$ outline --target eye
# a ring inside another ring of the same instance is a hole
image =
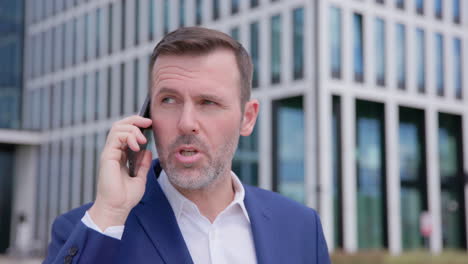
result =
[[[161,102],[164,103],[168,104],[172,104],[176,102],[174,98],[172,97],[165,97],[163,98],[162,98]]]
[[[209,100],[205,100],[207,99],[203,100],[202,101],[202,105],[216,105],[217,103],[213,101]]]

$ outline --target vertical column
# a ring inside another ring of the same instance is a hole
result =
[[[85,155],[81,155],[84,157],[84,174],[82,175],[83,179],[83,203],[92,202],[93,192],[93,180],[95,171],[94,170],[94,159],[97,157],[94,157],[94,134],[89,132],[84,138],[85,140],[84,145]]]
[[[467,245],[468,245],[468,220],[466,220],[468,215],[468,185],[467,181],[468,173],[468,111],[465,111],[462,121],[462,131],[463,153],[464,174],[465,178],[464,182],[465,204],[465,228],[466,232],[465,236]]]
[[[81,149],[82,142],[81,137],[74,137],[73,140],[73,151],[71,156],[72,172],[72,189],[70,190],[71,196],[71,207],[74,208],[82,204],[81,197],[82,190],[81,187],[81,169],[82,147]]]
[[[356,183],[356,159],[355,155],[356,147],[356,128],[355,124],[356,120],[355,107],[355,99],[348,95],[342,97],[342,102],[343,102],[341,110],[342,122],[342,137],[343,147],[342,151],[343,169],[343,187],[343,219],[345,219],[343,224],[344,238],[344,248],[346,252],[356,252],[358,247],[357,234],[357,224]]]
[[[264,189],[271,190],[273,186],[272,185],[272,125],[272,106],[270,98],[263,98],[260,103],[262,110],[260,111],[259,122],[259,137],[258,135],[259,143],[259,153],[266,153],[266,155],[259,159],[259,187]]]
[[[401,239],[401,228],[400,193],[399,161],[398,148],[399,143],[398,138],[398,128],[399,124],[398,111],[398,105],[393,101],[388,101],[385,106],[385,122],[386,136],[385,141],[386,147],[386,172],[387,204],[388,226],[388,240],[389,250],[391,254],[396,255],[402,252]]]
[[[69,195],[70,191],[70,180],[71,153],[70,151],[71,147],[71,143],[69,138],[65,138],[62,142],[61,146],[62,148],[61,156],[59,158],[59,162],[61,162],[61,170],[59,174],[60,180],[60,205],[59,209],[60,213],[64,213],[72,208],[70,206]]]
[[[427,157],[428,173],[427,177],[428,191],[428,204],[430,215],[431,213],[433,230],[430,239],[430,250],[435,253],[439,253],[442,249],[442,237],[441,214],[441,198],[440,200],[441,193],[439,173],[438,138],[438,112],[431,108],[427,108],[425,118],[426,116],[426,135]]]
[[[134,71],[134,59],[130,59],[125,63],[124,72],[120,73],[125,76],[124,81],[125,82],[120,85],[124,85],[124,89],[123,90],[124,94],[120,96],[125,96],[123,101],[124,103],[123,108],[124,106],[124,116],[128,116],[134,112],[134,103],[135,89],[139,89],[133,85],[135,83],[134,80],[135,77],[133,73]]]

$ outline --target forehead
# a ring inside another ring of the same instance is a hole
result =
[[[223,86],[234,86],[238,87],[240,84],[240,74],[238,68],[236,59],[232,51],[227,49],[217,49],[216,51],[201,55],[194,55],[190,54],[182,55],[162,55],[158,57],[153,67],[151,76],[153,92],[162,85],[173,82],[183,82],[190,81],[194,84],[223,84]]]

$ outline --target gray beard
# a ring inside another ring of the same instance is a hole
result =
[[[230,166],[236,149],[238,144],[239,136],[226,142],[219,151],[210,157],[207,165],[201,168],[195,169],[190,166],[183,168],[177,168],[174,163],[170,160],[166,151],[162,150],[158,140],[155,140],[160,161],[161,166],[166,173],[170,182],[176,187],[187,190],[196,190],[205,189],[214,184],[224,175],[228,175]],[[182,144],[192,144],[198,147],[202,150],[207,150],[204,143],[199,140],[195,135],[184,135],[177,138],[175,142],[170,145],[167,149],[171,150]],[[192,177],[188,177],[184,172],[184,170],[191,174],[196,170],[196,175],[190,175]]]

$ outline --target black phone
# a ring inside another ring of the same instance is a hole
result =
[[[130,177],[135,177],[139,169],[138,164],[140,164],[140,162],[143,156],[143,152],[147,147],[149,140],[150,139],[152,130],[150,125],[150,127],[146,128],[140,128],[140,129],[147,140],[145,144],[139,144],[140,148],[140,151],[136,152],[132,150],[129,148],[126,149],[127,156],[128,162],[127,160],[129,172]],[[148,95],[145,100],[140,110],[139,115],[146,118],[150,118],[150,96]]]

